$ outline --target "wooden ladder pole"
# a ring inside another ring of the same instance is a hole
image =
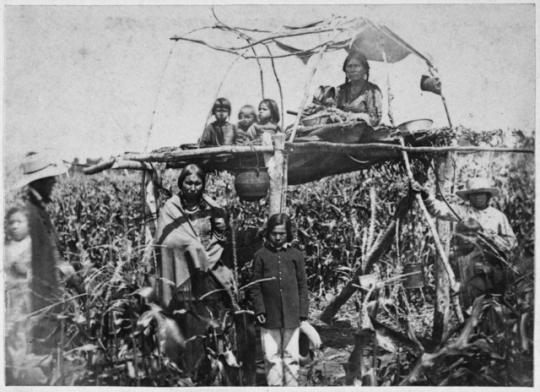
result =
[[[286,192],[286,185],[284,181],[284,163],[285,133],[277,133],[274,138],[274,155],[267,161],[268,173],[270,178],[269,201],[269,216],[282,212],[282,198],[283,192]]]
[[[306,84],[304,90],[304,95],[298,112],[292,129],[292,133],[289,141],[293,142],[297,132],[301,117],[302,117],[307,100],[309,96],[310,91],[310,87],[320,62],[324,53],[330,44],[333,43],[333,39],[322,47],[319,51],[316,59],[311,70],[311,73],[307,83]]]
[[[457,294],[459,292],[460,284],[456,281],[454,272],[451,267],[438,234],[435,224],[430,215],[420,194],[419,193],[415,195],[421,210],[433,236],[436,247],[440,256],[449,278],[450,288],[453,291],[452,300],[456,314],[460,323],[464,321],[463,315]],[[412,182],[414,179],[409,160],[408,155],[406,151],[402,151],[402,155],[404,160],[408,176]],[[405,146],[403,138],[402,136],[400,140],[401,146]]]

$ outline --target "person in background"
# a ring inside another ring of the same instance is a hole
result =
[[[31,277],[32,245],[27,212],[23,207],[13,207],[6,213],[7,231],[7,240],[5,246],[5,257],[4,261],[6,277],[6,289],[7,313],[11,315],[15,313],[20,314],[27,314],[31,312],[31,303],[29,295],[29,284]]]
[[[62,311],[61,301],[64,291],[64,280],[79,287],[74,268],[63,259],[57,232],[46,210],[46,204],[51,203],[51,195],[56,182],[56,177],[68,171],[61,161],[39,153],[29,153],[22,163],[22,177],[16,188],[27,187],[27,195],[25,207],[12,209],[8,215],[8,231],[10,239],[7,245],[6,254],[8,285],[8,331],[6,346],[7,381],[11,385],[45,385],[53,375],[50,366],[54,361],[51,355],[58,348],[59,334],[59,325],[56,315]],[[25,362],[33,363],[30,358],[39,358],[40,368],[28,368],[24,366]],[[14,313],[23,316],[34,315],[31,319],[27,317],[10,318]]]
[[[477,297],[484,294],[503,294],[505,285],[505,266],[502,261],[517,244],[516,237],[505,214],[489,205],[491,198],[496,196],[500,193],[499,189],[491,186],[490,181],[486,178],[476,177],[467,181],[465,190],[457,191],[457,195],[469,204],[463,205],[449,205],[432,197],[421,185],[414,181],[410,184],[413,190],[421,193],[426,207],[430,214],[442,220],[460,222],[457,226],[453,241],[454,251],[451,258],[454,268],[458,269],[461,284],[460,293],[460,299],[465,309],[469,308]],[[486,234],[480,237],[480,233]]]
[[[235,125],[230,123],[229,119],[231,112],[231,102],[225,98],[218,98],[215,102],[212,109],[212,113],[215,117],[215,121],[206,127],[200,140],[199,145],[201,148],[222,146],[235,144],[238,136],[238,127]]]
[[[472,218],[477,221],[482,226],[483,230],[497,236],[499,244],[506,251],[512,250],[517,244],[516,237],[504,213],[490,206],[490,199],[499,195],[500,191],[496,188],[491,186],[490,182],[487,178],[477,177],[468,180],[466,184],[466,190],[458,191],[455,194],[468,203],[464,205],[453,205],[449,206],[443,201],[437,200],[426,191],[419,183],[415,181],[411,183],[412,189],[420,193],[430,214],[439,219],[447,221],[458,221]]]
[[[272,136],[282,131],[278,124],[280,120],[280,115],[277,103],[271,99],[263,99],[259,105],[258,110],[258,121],[249,128],[246,134],[248,140],[252,141],[263,138],[263,133]]]
[[[265,234],[267,242],[264,247],[255,253],[253,264],[253,282],[250,290],[257,321],[261,326],[261,335],[268,386],[298,386],[299,362],[299,335],[301,323],[306,322],[308,315],[309,305],[306,274],[303,253],[289,245],[293,239],[290,217],[286,214],[275,214],[268,219]]]
[[[38,380],[32,380],[24,370],[20,371],[17,367],[18,363],[24,362],[28,354],[28,341],[30,337],[31,324],[26,317],[31,313],[30,282],[31,278],[32,244],[27,212],[24,207],[17,206],[9,209],[6,215],[6,241],[4,251],[6,310],[5,315],[6,379],[7,385],[23,385],[33,381],[38,384]],[[42,373],[43,383],[48,379]]]
[[[347,57],[343,65],[343,71],[346,75],[346,82],[338,87],[336,99],[337,109],[328,109],[333,110],[338,118],[335,120],[354,121],[359,121],[364,122],[369,126],[373,128],[379,126],[382,116],[382,94],[378,86],[369,82],[369,73],[370,67],[367,59],[361,52],[355,51],[351,51]]]
[[[335,108],[336,104],[336,89],[331,86],[319,86],[317,90],[312,99],[312,103],[308,105],[305,109],[303,113],[303,117],[308,117],[320,112],[323,112],[329,109]]]

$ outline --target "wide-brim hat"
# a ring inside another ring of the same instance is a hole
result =
[[[49,177],[54,177],[66,173],[68,169],[62,160],[50,157],[44,154],[36,153],[25,158],[21,165],[22,171],[22,178],[17,183],[15,187],[20,188],[34,181]]]
[[[486,193],[493,197],[498,196],[500,192],[499,189],[492,186],[490,181],[486,178],[478,177],[467,180],[466,189],[461,191],[457,191],[455,194],[464,200],[469,200],[469,195],[476,193]]]

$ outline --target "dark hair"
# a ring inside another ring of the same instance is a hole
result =
[[[182,185],[186,177],[193,174],[198,176],[202,181],[203,186],[203,190],[204,190],[206,182],[206,174],[202,168],[195,164],[190,164],[186,166],[185,166],[182,171],[178,178],[178,182],[177,183],[180,190],[182,189]]]
[[[22,206],[14,206],[7,211],[5,215],[5,220],[7,221],[13,214],[18,213],[22,213],[26,216],[28,217],[28,212],[26,208]]]
[[[228,110],[230,117],[231,111],[231,104],[229,100],[225,98],[217,98],[215,102],[212,109],[212,114],[215,115],[216,110],[219,108],[223,108]]]
[[[369,74],[370,66],[367,59],[364,54],[358,51],[351,51],[345,60],[342,69],[346,74],[346,68],[349,62],[353,59],[355,59],[359,61],[364,69],[366,70],[367,79],[365,80],[369,80]],[[346,82],[348,82],[348,80],[346,77]]]
[[[248,105],[245,105],[241,107],[239,112],[238,113],[238,119],[240,116],[240,114],[243,109],[251,109],[255,115],[255,109],[252,105],[246,104]],[[256,118],[256,115],[255,116]]]
[[[271,119],[270,121],[275,124],[278,124],[280,120],[280,116],[278,106],[275,100],[269,99],[264,99],[260,102],[259,107],[260,107],[262,103],[266,104],[270,111],[271,115]]]
[[[265,232],[265,238],[269,241],[269,236],[275,227],[281,225],[285,224],[287,236],[287,242],[291,242],[293,239],[292,230],[292,226],[290,218],[287,214],[283,213],[279,214],[275,214],[270,217],[267,222],[267,226]]]
[[[474,192],[472,193],[467,195],[466,197],[466,201],[469,201],[470,204],[470,196],[475,193],[485,193],[486,195],[486,205],[489,206],[490,204],[490,202],[493,196],[488,192]]]

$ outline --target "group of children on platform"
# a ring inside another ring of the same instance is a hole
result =
[[[232,124],[229,122],[231,114],[231,102],[225,98],[218,98],[215,102],[212,110],[215,120],[205,128],[199,144],[201,148],[228,145],[238,145],[247,144],[261,138],[264,133],[271,135],[281,132],[281,129],[278,124],[280,120],[280,115],[277,103],[271,99],[263,99],[259,105],[257,114],[253,105],[244,105],[240,110],[238,117],[238,124]]]
[[[253,105],[244,105],[239,111],[237,124],[230,123],[231,111],[231,104],[229,100],[225,98],[218,98],[213,105],[212,111],[215,121],[208,125],[205,129],[199,143],[201,148],[229,145],[238,145],[249,144],[257,140],[263,139],[263,134],[268,134],[272,136],[282,131],[278,124],[280,121],[280,115],[277,103],[271,99],[264,99],[260,102],[257,114]],[[304,109],[303,117],[316,115],[321,112],[329,110],[335,115],[336,98],[336,91],[333,87],[327,86],[320,86],[313,98],[313,102]]]

